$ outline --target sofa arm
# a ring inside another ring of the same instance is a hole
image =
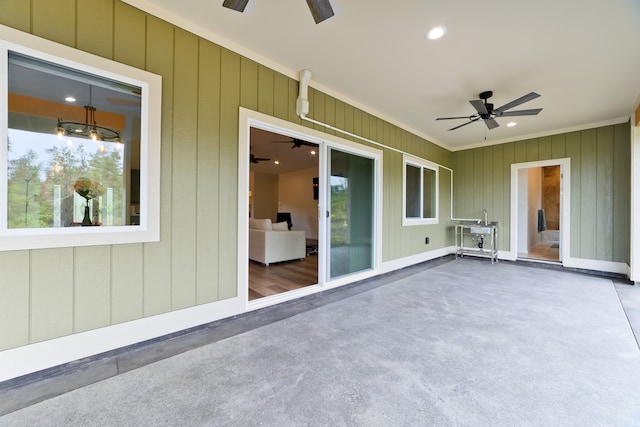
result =
[[[268,231],[254,230],[250,229],[249,242],[249,258],[267,265],[271,263],[296,259],[304,259],[306,255],[306,231]]]
[[[265,246],[266,236],[264,230],[249,229],[249,259],[265,264]]]

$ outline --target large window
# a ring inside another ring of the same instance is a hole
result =
[[[3,142],[0,147],[0,250],[156,241],[159,233],[159,152],[160,78],[152,74],[2,27],[0,31],[0,57],[1,61],[0,100],[4,106],[0,122]]]
[[[403,160],[404,164],[404,184],[403,225],[410,225],[433,224],[438,223],[438,182],[437,165],[422,159],[419,159],[408,156],[404,156]]]

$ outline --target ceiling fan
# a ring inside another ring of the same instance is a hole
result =
[[[255,157],[254,154],[250,154],[250,162],[256,164],[262,161],[267,161],[272,159],[268,158]]]
[[[273,141],[271,142],[278,143],[290,143],[292,144],[291,148],[299,148],[303,146],[307,146],[316,147],[319,145],[313,143],[302,140],[293,137],[291,141]]]
[[[306,0],[315,22],[317,24],[333,16],[335,16],[329,0]],[[243,12],[248,3],[249,0],[224,0],[223,5],[225,7],[239,12]]]
[[[486,101],[493,95],[493,91],[486,91],[479,94],[479,99],[469,101],[476,110],[476,114],[469,116],[448,117],[436,118],[436,120],[469,119],[469,121],[449,129],[449,131],[457,129],[466,125],[482,119],[489,130],[499,127],[499,125],[495,118],[502,117],[507,117],[533,115],[537,115],[543,109],[541,108],[511,111],[506,111],[512,108],[541,96],[533,91],[504,105],[495,109],[492,103]]]

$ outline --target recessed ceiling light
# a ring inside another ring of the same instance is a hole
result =
[[[273,162],[275,163],[274,164],[278,165],[281,163],[277,160]]]
[[[517,123],[515,122],[511,122],[507,123],[507,126],[509,127],[513,127],[517,125]]]
[[[69,96],[65,98],[65,101],[70,102],[74,102],[77,100],[74,97],[70,96]]]
[[[316,151],[315,150],[311,150],[310,153],[311,155],[315,155],[316,153]]]
[[[431,29],[427,32],[426,37],[429,40],[436,40],[441,38],[446,34],[447,30],[448,29],[444,26],[436,26]]]

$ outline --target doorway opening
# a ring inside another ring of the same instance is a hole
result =
[[[562,263],[563,259],[568,258],[568,253],[569,232],[569,219],[568,215],[569,199],[568,186],[569,158],[549,161],[534,162],[512,165],[512,209],[511,250],[514,259],[554,263]]]
[[[318,229],[318,210],[320,145],[315,143],[258,128],[250,127],[249,186],[249,301],[299,289],[318,284],[318,256],[319,250]]]

